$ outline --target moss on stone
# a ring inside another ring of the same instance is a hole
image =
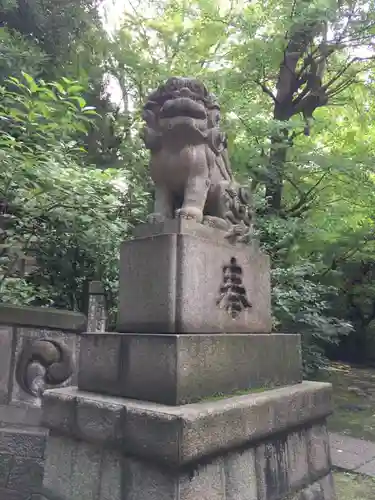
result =
[[[273,387],[269,386],[267,387],[251,388],[244,390],[239,390],[229,394],[219,393],[217,393],[211,396],[204,398],[203,398],[199,401],[216,401],[224,399],[226,399],[234,397],[247,395],[260,393],[268,391],[277,388],[272,386]]]

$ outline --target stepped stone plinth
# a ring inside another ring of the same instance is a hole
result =
[[[44,487],[66,500],[286,500],[335,500],[326,420],[332,409],[330,384],[303,381],[300,335],[272,334],[270,265],[253,236],[253,220],[246,191],[235,182],[228,163],[225,140],[217,127],[219,109],[217,103],[200,83],[190,79],[172,79],[152,94],[145,108],[145,144],[151,151],[150,171],[155,184],[155,210],[148,223],[136,228],[133,240],[124,242],[121,249],[118,333],[86,333],[81,336],[78,386],[45,391],[43,405],[43,422],[51,430],[47,445]]]

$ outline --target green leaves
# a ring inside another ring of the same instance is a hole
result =
[[[28,148],[35,151],[46,146],[49,141],[64,140],[66,145],[74,144],[68,140],[79,131],[86,131],[87,124],[96,114],[94,108],[86,106],[86,101],[79,93],[82,89],[81,85],[72,85],[72,81],[46,83],[42,81],[36,82],[28,73],[23,73],[23,81],[15,77],[11,77],[6,82],[10,89],[3,88],[2,92],[3,96],[0,105],[0,114],[3,118],[0,124],[0,134],[8,133],[17,138],[13,146],[21,148]]]
[[[121,241],[126,237],[134,222],[143,217],[147,196],[136,184],[131,191],[118,190],[118,184],[130,185],[133,179],[124,172],[112,170],[103,171],[87,167],[80,162],[84,156],[74,137],[80,126],[90,122],[96,113],[79,94],[82,87],[63,80],[57,83],[48,83],[37,81],[25,74],[22,81],[15,78],[9,80],[13,90],[2,89],[1,114],[5,119],[0,126],[0,200],[6,200],[7,212],[11,214],[6,229],[0,233],[0,289],[2,300],[55,306],[83,310],[83,285],[86,279],[100,279],[115,292],[118,268],[118,254]],[[24,278],[17,272],[17,258],[23,255],[35,259],[36,269]]]

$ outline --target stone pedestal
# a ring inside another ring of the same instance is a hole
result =
[[[128,334],[108,333],[99,335],[87,333],[81,336],[80,367],[78,378],[78,387],[82,390],[173,405],[184,404],[201,400],[208,397],[233,394],[239,391],[257,390],[294,384],[302,381],[300,339],[298,335],[269,334],[209,334],[205,335],[145,334]]]
[[[171,221],[167,224],[139,228],[137,240],[123,244],[121,255],[119,330],[126,333],[88,333],[82,335],[77,389],[73,387],[46,391],[43,402],[43,423],[51,430],[47,446],[44,487],[65,500],[283,500],[334,500],[330,454],[325,418],[331,413],[331,385],[302,381],[300,338],[296,335],[271,334],[269,264],[258,248],[230,245],[218,231],[188,222]]]
[[[334,500],[328,437],[324,420],[331,411],[330,384],[304,382],[299,384],[266,392],[179,406],[170,406],[93,394],[71,388],[48,391],[44,399],[44,424],[50,428],[50,436],[47,444],[44,486],[67,500],[278,500],[294,493],[299,500]]]
[[[257,245],[250,246],[240,245],[235,246],[224,240],[223,232],[185,220],[171,220],[168,224],[146,225],[137,231],[142,236],[130,242],[124,242],[121,249],[118,330],[122,332],[153,333],[269,333],[272,327],[271,317],[269,259],[258,250]],[[235,275],[238,268],[238,278],[243,286],[243,292],[238,294],[239,304],[244,306],[237,316],[229,314],[226,307],[230,305],[222,288],[225,281],[225,272],[231,272],[231,267]],[[249,308],[243,305],[245,300],[249,302]]]

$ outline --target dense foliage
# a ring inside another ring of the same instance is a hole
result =
[[[251,2],[199,0],[130,1],[120,17],[121,1],[117,0],[110,32],[103,29],[94,0],[30,2],[0,0],[0,73],[1,193],[9,227],[3,235],[3,260],[2,299],[81,309],[84,280],[101,278],[115,295],[118,244],[145,214],[150,188],[145,167],[148,159],[139,139],[140,107],[150,90],[169,75],[197,75],[216,93],[222,105],[224,127],[228,133],[231,161],[237,176],[252,187],[258,211],[257,223],[262,243],[271,256],[275,330],[303,332],[306,369],[313,369],[322,363],[327,345],[342,340],[362,358],[375,333],[374,241],[372,208],[375,202],[373,157],[375,146],[374,70],[375,2],[366,0],[255,0]],[[10,246],[36,257],[38,266],[32,273],[14,282]],[[104,84],[112,81],[112,96]],[[120,99],[113,100],[113,88]]]

